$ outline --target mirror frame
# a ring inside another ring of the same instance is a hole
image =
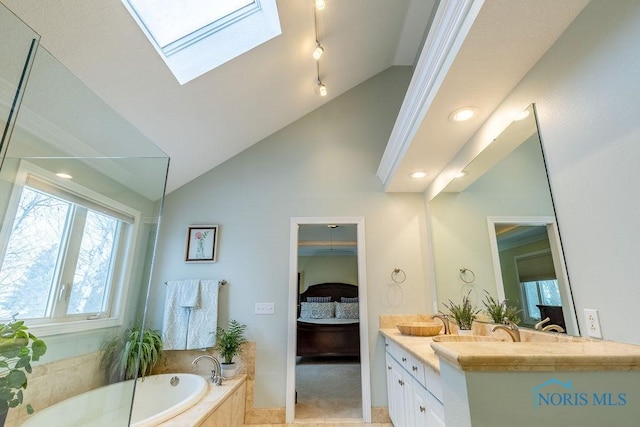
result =
[[[371,423],[371,396],[370,373],[369,340],[366,275],[365,248],[365,230],[363,217],[292,217],[290,228],[290,243],[288,313],[287,354],[286,375],[285,421],[288,425],[295,422],[295,379],[297,315],[298,293],[297,275],[298,271],[298,233],[300,225],[318,224],[357,225],[358,293],[359,297],[360,337],[361,390],[362,398],[362,418],[365,423]]]

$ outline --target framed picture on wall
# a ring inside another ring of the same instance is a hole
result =
[[[217,262],[217,247],[219,225],[193,225],[188,227],[187,234],[185,257],[185,262]]]

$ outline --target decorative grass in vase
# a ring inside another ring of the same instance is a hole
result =
[[[450,315],[458,325],[459,330],[471,330],[473,321],[474,321],[481,310],[476,308],[471,302],[469,298],[471,291],[463,297],[461,304],[457,304],[450,300],[448,304],[443,302],[443,304],[447,309]]]
[[[485,307],[484,312],[488,315],[492,322],[500,324],[504,324],[506,319],[517,325],[521,320],[518,316],[519,311],[516,307],[508,306],[506,300],[500,301],[494,298],[485,289],[486,296],[483,302]]]

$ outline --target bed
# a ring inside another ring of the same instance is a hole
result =
[[[307,290],[299,294],[297,332],[297,355],[303,357],[336,356],[359,356],[360,352],[358,296],[358,286],[344,283],[323,283],[310,286]],[[331,313],[331,306],[333,306],[333,317]]]

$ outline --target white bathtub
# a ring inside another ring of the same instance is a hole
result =
[[[54,425],[67,427],[110,427],[127,426],[134,381],[125,381],[96,389],[68,399],[45,409],[36,411],[22,426],[49,426]],[[148,376],[143,380],[137,380],[131,422],[132,427],[151,427],[178,415],[195,404],[204,396],[208,389],[207,381],[199,375],[178,373]],[[175,385],[171,385],[171,380],[175,376],[180,381]]]

